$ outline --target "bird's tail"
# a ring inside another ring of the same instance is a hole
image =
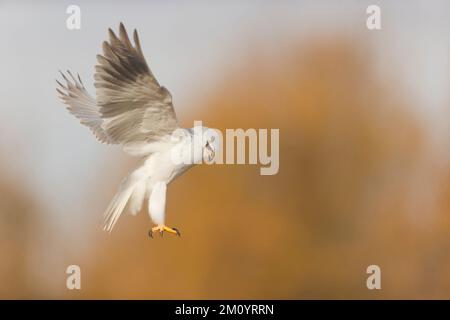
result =
[[[134,171],[128,176],[124,179],[119,188],[119,189],[104,214],[104,230],[110,232],[111,232],[113,228],[126,206],[128,201],[133,193],[136,185],[140,182],[143,177],[143,174],[141,168]]]

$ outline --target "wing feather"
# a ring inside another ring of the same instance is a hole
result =
[[[108,144],[113,143],[106,131],[102,127],[103,120],[95,100],[87,91],[84,86],[79,75],[75,78],[70,71],[66,71],[71,79],[68,78],[65,74],[60,71],[61,74],[66,84],[62,84],[59,80],[55,80],[60,87],[56,89],[60,98],[67,106],[68,111],[78,118],[82,124],[88,126],[99,141]]]
[[[149,68],[143,54],[137,31],[133,33],[134,47],[130,40],[123,24],[120,23],[118,36],[109,28],[109,41],[104,41],[102,45],[103,55],[97,55],[97,65],[95,66],[94,83],[96,90],[96,99],[92,98],[85,89],[80,78],[76,79],[69,71],[70,80],[65,74],[61,74],[67,85],[58,82],[60,86],[57,90],[61,98],[68,106],[69,111],[90,128],[101,142],[127,145],[132,144],[149,143],[157,141],[162,137],[170,134],[179,127],[174,110],[170,93],[166,88],[160,85]]]

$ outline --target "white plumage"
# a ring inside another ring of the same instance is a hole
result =
[[[125,209],[136,215],[141,209],[148,198],[148,209],[151,219],[158,226],[152,229],[162,232],[167,231],[179,234],[178,230],[165,227],[166,190],[169,183],[193,165],[199,163],[206,157],[211,160],[215,153],[214,134],[204,127],[199,130],[179,128],[169,91],[160,85],[151,72],[144,58],[136,30],[134,32],[134,47],[131,43],[124,27],[121,22],[118,37],[109,29],[110,41],[103,43],[103,55],[98,55],[95,77],[96,99],[90,96],[79,77],[75,77],[67,70],[68,77],[61,72],[65,85],[57,81],[60,87],[57,91],[70,112],[80,119],[81,123],[89,127],[99,141],[109,144],[120,144],[125,152],[142,158],[139,166],[124,179],[104,215],[105,220],[104,229],[110,232]]]

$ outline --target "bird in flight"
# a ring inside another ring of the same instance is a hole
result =
[[[141,158],[140,165],[123,180],[116,194],[104,214],[104,229],[110,233],[123,211],[128,211],[134,215],[140,211],[145,201],[148,200],[148,211],[151,219],[155,225],[149,232],[150,237],[156,232],[180,235],[179,229],[168,227],[165,223],[166,191],[168,184],[192,166],[205,160],[210,161],[215,157],[214,131],[205,127],[183,129],[179,127],[169,91],[158,83],[148,66],[143,54],[137,32],[133,32],[134,46],[131,42],[124,26],[121,22],[118,36],[109,28],[109,41],[104,41],[102,46],[103,54],[96,57],[98,62],[95,67],[94,84],[96,91],[95,99],[88,93],[79,75],[75,76],[68,70],[66,75],[60,71],[65,84],[57,80],[58,85],[57,92],[69,111],[91,130],[101,143],[121,145],[123,150],[129,154]]]

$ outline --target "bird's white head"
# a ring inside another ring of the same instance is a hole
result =
[[[202,126],[196,126],[190,129],[193,138],[194,146],[194,162],[199,163],[203,161],[207,162],[211,162],[214,158],[218,145],[219,140],[217,136],[218,134],[216,130]]]

